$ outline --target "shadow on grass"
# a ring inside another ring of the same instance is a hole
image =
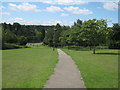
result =
[[[89,51],[91,50],[85,49],[67,49],[69,50],[80,51]]]
[[[120,53],[97,53],[95,54],[106,55],[120,55]]]
[[[70,50],[81,51],[90,51],[90,49],[89,48],[85,48],[81,47],[83,48],[77,47],[75,47],[73,48],[70,47],[66,49]]]

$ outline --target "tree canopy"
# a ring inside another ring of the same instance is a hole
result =
[[[13,43],[19,45],[24,45],[27,43],[32,42],[42,42],[46,45],[50,46],[51,47],[57,47],[70,46],[75,45],[73,46],[78,46],[89,47],[93,49],[93,53],[95,53],[95,50],[96,46],[103,45],[105,45],[109,47],[110,48],[120,48],[120,26],[118,23],[114,23],[113,26],[114,27],[108,27],[107,24],[107,20],[103,19],[98,20],[96,19],[92,19],[85,21],[83,21],[79,19],[75,22],[74,21],[74,25],[70,26],[62,26],[58,23],[55,25],[51,26],[33,25],[20,25],[19,23],[15,23],[11,24],[1,23],[0,26],[2,26],[2,42],[3,46],[7,43]]]

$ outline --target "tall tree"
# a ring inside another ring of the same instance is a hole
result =
[[[43,36],[41,32],[37,32],[36,35],[36,37],[39,43],[40,41],[41,43],[42,39]]]
[[[55,47],[59,46],[60,44],[60,40],[59,39],[61,31],[62,33],[62,28],[60,24],[58,22],[54,28],[53,38],[54,40],[53,39]]]
[[[95,52],[96,46],[101,44],[105,42],[106,40],[107,26],[107,21],[102,19],[101,20],[91,19],[93,20],[89,20],[85,22],[84,23],[82,26],[83,31],[83,35],[86,40],[87,41],[89,45],[93,46],[93,54],[95,54]]]
[[[54,28],[49,29],[46,33],[46,35],[43,41],[44,43],[45,44],[49,46],[53,46],[53,40]]]
[[[112,26],[113,32],[111,36],[111,39],[110,48],[117,48],[115,49],[120,48],[120,25],[118,23],[114,23],[116,24],[113,24],[113,28]]]

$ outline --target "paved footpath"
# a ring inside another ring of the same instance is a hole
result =
[[[53,75],[51,75],[44,88],[85,88],[84,82],[82,81],[81,77],[80,72],[77,67],[73,61],[70,56],[69,56],[61,50],[59,49],[58,48],[59,57],[59,61],[55,69],[55,71]]]

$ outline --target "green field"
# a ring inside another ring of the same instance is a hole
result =
[[[99,54],[92,54],[92,51],[74,51],[76,50],[61,49],[64,51],[69,55],[70,55],[77,65],[80,70],[84,81],[86,86],[88,87],[86,88],[117,88],[118,86],[118,57],[117,53],[118,55],[118,50],[110,50],[106,49],[102,50],[98,50],[95,52]]]
[[[52,48],[44,46],[34,46],[30,48],[15,49],[7,50],[3,50],[3,70],[3,88],[43,88],[46,81],[49,77],[54,71],[55,66],[58,61],[58,55],[56,50],[54,51],[53,52]],[[118,51],[116,50],[101,49],[96,51],[97,54],[92,54],[92,51],[85,50],[79,51],[65,49],[61,49],[64,51],[73,58],[73,59],[77,65],[80,70],[84,81],[87,88],[117,88],[118,86]]]
[[[52,48],[47,47],[43,46],[41,46],[37,47],[27,48],[19,49],[3,50],[3,88],[42,88],[48,79],[49,76],[54,72],[54,68],[56,64],[58,61],[58,56],[57,51],[53,51]]]

